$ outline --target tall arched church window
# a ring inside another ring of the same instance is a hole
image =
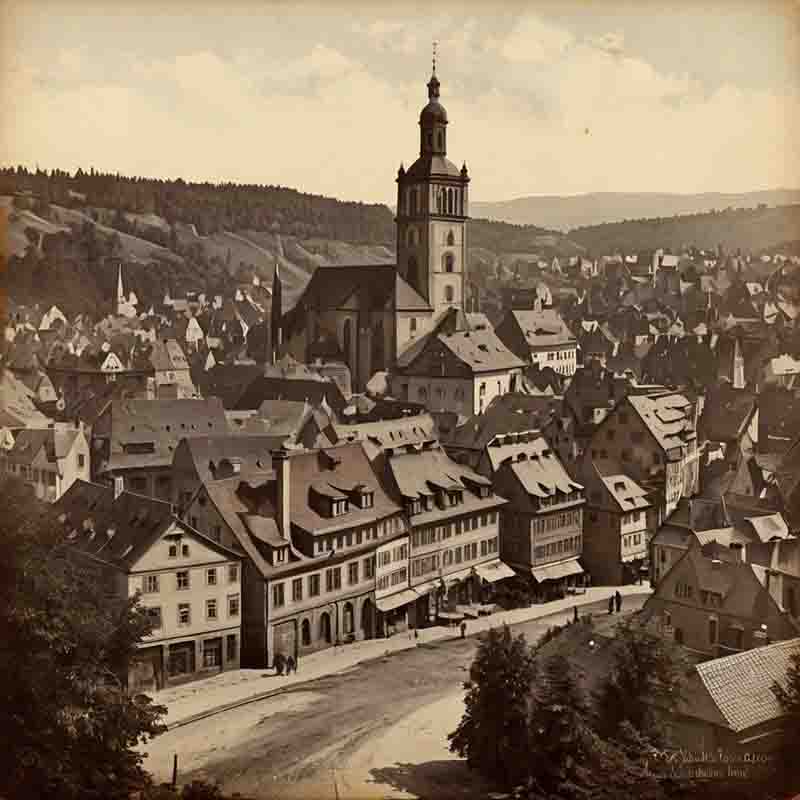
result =
[[[454,214],[454,199],[453,188],[448,189],[448,203],[447,214]]]
[[[455,238],[452,230],[448,232],[446,243],[447,241],[447,246],[454,246],[455,242]]]
[[[450,273],[454,271],[454,264],[455,260],[452,253],[446,253],[443,257],[444,271]]]
[[[444,194],[442,189],[438,188],[436,189],[437,207],[437,213],[442,214],[444,213]]]
[[[454,298],[454,290],[452,286],[448,285],[445,288],[445,298],[446,302],[453,302]]]

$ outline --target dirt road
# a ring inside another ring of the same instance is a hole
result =
[[[353,798],[459,798],[486,797],[462,762],[447,751],[446,734],[456,726],[462,711],[463,686],[478,640],[468,638],[436,642],[362,664],[344,672],[287,689],[286,693],[173,730],[150,743],[146,765],[159,781],[170,777],[173,754],[178,752],[181,783],[198,777],[218,782],[228,792],[239,792],[250,797],[277,799],[349,800]],[[549,627],[572,616],[565,612],[513,627],[533,642]],[[626,612],[639,607],[644,599],[630,600]],[[604,611],[599,603],[593,613]]]

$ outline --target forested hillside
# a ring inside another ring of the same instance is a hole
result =
[[[593,254],[605,254],[646,250],[662,247],[674,250],[687,246],[710,249],[722,244],[728,252],[740,249],[746,252],[757,252],[779,244],[800,239],[800,204],[772,208],[763,206],[753,209],[730,209],[707,213],[648,219],[633,220],[572,229],[568,235],[571,240],[581,245]]]

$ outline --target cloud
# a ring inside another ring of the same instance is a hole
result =
[[[13,112],[0,119],[0,143],[8,161],[72,169],[81,166],[137,174],[280,184],[348,199],[393,202],[397,164],[414,160],[418,146],[417,114],[425,102],[429,63],[422,43],[427,34],[440,37],[442,97],[450,118],[448,141],[451,159],[470,163],[473,198],[486,200],[540,193],[568,194],[589,191],[732,191],[780,185],[800,185],[800,154],[789,135],[800,127],[800,100],[796,87],[750,88],[728,84],[709,88],[677,69],[667,72],[626,50],[623,30],[590,39],[532,14],[511,23],[440,16],[350,23],[292,45],[290,59],[267,47],[220,52],[209,40],[168,55],[144,55],[142,51],[114,52],[113,59],[124,66],[111,75],[96,51],[53,50],[41,63],[19,54],[2,84]],[[53,81],[53,64],[71,70],[69,81]],[[414,57],[402,57],[413,38]]]
[[[609,32],[600,36],[594,37],[589,40],[591,44],[601,50],[613,55],[618,55],[622,53],[624,49],[624,33],[620,31]]]
[[[560,58],[574,41],[574,36],[566,29],[547,22],[539,17],[528,14],[519,19],[510,33],[499,46],[500,52],[505,59],[512,62],[543,63]]]

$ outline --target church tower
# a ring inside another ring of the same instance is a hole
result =
[[[465,274],[467,258],[468,178],[466,164],[459,170],[446,156],[447,112],[440,102],[440,83],[436,75],[436,62],[434,53],[433,73],[427,85],[429,102],[420,113],[420,156],[407,171],[401,165],[397,178],[398,189],[396,222],[398,271],[429,303],[437,316],[452,306],[465,311]]]

